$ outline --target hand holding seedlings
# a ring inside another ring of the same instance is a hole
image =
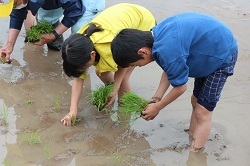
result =
[[[10,64],[11,63],[10,58],[10,54],[12,53],[13,49],[12,43],[7,43],[4,47],[0,48],[0,59],[1,57],[0,62],[2,63],[6,63]]]
[[[142,110],[144,110],[150,102],[150,101],[143,98],[132,92],[125,92],[120,99],[120,106],[118,107],[119,111],[120,112],[126,115],[130,115],[135,114],[138,119],[142,114]]]
[[[115,102],[115,98],[117,94],[117,91],[114,90],[113,93],[112,91],[108,97],[108,99],[105,105],[105,107],[109,107],[111,105]]]
[[[73,126],[75,123],[77,112],[75,113],[69,112],[62,120],[61,118],[61,123],[66,126]]]
[[[50,23],[44,22],[42,22],[36,25],[32,26],[31,25],[31,29],[27,31],[27,35],[28,41],[34,43],[34,44],[37,43],[36,45],[41,44],[41,43],[45,44],[44,42],[48,41],[51,42],[55,39],[54,38],[53,34],[51,34],[52,30],[52,25]],[[51,41],[48,39],[52,38]]]
[[[55,40],[55,36],[51,33],[46,33],[48,34],[43,34],[39,35],[41,36],[41,38],[38,42],[32,43],[35,45],[41,46],[47,43],[50,43],[54,41]]]
[[[11,60],[7,61],[4,59],[6,58],[0,57],[0,65],[2,63],[3,64],[8,63],[6,64],[11,64]]]
[[[110,84],[106,85],[102,85],[98,86],[96,90],[92,91],[89,95],[90,100],[93,105],[97,107],[98,111],[100,111],[104,108],[108,106],[107,104],[112,103],[110,102],[114,101],[114,96],[112,95],[116,95],[115,91],[114,90],[114,86],[113,84]]]
[[[160,108],[159,106],[158,108],[158,103],[152,103],[148,104],[144,110],[142,112],[142,118],[148,121],[151,120],[153,120],[158,114],[161,109]]]

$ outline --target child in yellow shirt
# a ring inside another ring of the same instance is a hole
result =
[[[86,70],[93,65],[96,67],[96,72],[99,78],[106,84],[114,82],[114,88],[118,90],[110,95],[110,100],[107,104],[107,106],[114,102],[116,94],[118,93],[118,98],[125,92],[130,90],[129,78],[134,68],[135,67],[123,68],[117,66],[113,59],[110,46],[113,39],[123,28],[133,28],[145,31],[149,30],[156,24],[155,19],[151,12],[142,6],[126,3],[122,3],[110,7],[106,9],[90,22],[89,24],[82,27],[77,34],[72,35],[67,39],[65,41],[62,48],[63,68],[65,73],[70,77],[74,77],[72,88],[70,111],[61,121],[64,125],[69,126],[71,125],[71,118],[72,116],[76,117],[78,110],[78,104],[82,91],[82,89],[86,75]]]

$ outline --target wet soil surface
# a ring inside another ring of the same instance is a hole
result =
[[[213,115],[211,133],[204,149],[199,154],[189,153],[189,137],[186,130],[189,126],[191,112],[190,97],[192,93],[193,79],[189,80],[187,92],[175,102],[164,108],[154,120],[147,122],[140,118],[133,123],[129,123],[130,118],[116,113],[99,112],[89,103],[85,100],[87,95],[102,82],[95,75],[94,69],[90,69],[89,74],[85,83],[79,107],[79,120],[77,124],[71,127],[65,127],[60,122],[61,118],[65,116],[69,110],[72,80],[63,74],[61,56],[60,52],[48,50],[46,46],[42,47],[35,46],[30,43],[24,43],[25,30],[22,30],[16,44],[12,57],[12,64],[0,64],[0,152],[0,162],[4,165],[27,165],[94,166],[114,166],[118,165],[149,166],[181,166],[185,165],[194,166],[216,165],[220,166],[249,165],[250,145],[249,140],[250,132],[248,128],[250,124],[249,120],[250,76],[249,72],[250,54],[249,33],[250,21],[250,2],[241,0],[215,0],[175,1],[157,0],[153,1],[145,0],[112,1],[107,0],[107,7],[120,2],[128,2],[143,5],[153,12],[158,22],[173,14],[189,11],[203,12],[214,16],[225,22],[233,31],[239,43],[239,58],[235,71],[235,75],[228,79],[221,98]],[[153,62],[152,64],[135,70],[131,77],[131,83],[134,92],[147,99],[153,95],[158,85],[162,70]],[[9,19],[0,19],[0,48],[4,45],[7,40]],[[4,117],[7,109],[8,115]],[[65,36],[69,35],[69,31]]]

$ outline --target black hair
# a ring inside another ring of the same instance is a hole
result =
[[[91,55],[91,51],[95,51],[93,43],[89,37],[95,32],[101,31],[102,29],[101,27],[97,27],[93,24],[90,24],[86,31],[82,34],[74,34],[65,40],[62,46],[63,69],[66,75],[70,77],[78,77],[82,75],[84,71],[84,66],[89,62],[91,58],[90,53]],[[99,61],[100,57],[100,56],[97,51],[96,54],[95,61]]]
[[[117,65],[122,67],[124,68],[129,67],[130,63],[132,63],[136,62],[141,59],[142,59],[142,56],[138,55],[138,51],[143,47],[148,47],[152,48],[154,40],[152,35],[150,31],[143,31],[135,29],[128,29],[128,28],[120,31],[116,37],[113,40],[111,44],[111,49],[114,61],[115,61]]]

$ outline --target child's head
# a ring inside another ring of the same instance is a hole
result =
[[[79,77],[84,71],[83,69],[84,67],[91,58],[90,53],[94,50],[94,46],[92,42],[89,38],[84,36],[81,34],[74,34],[65,40],[62,46],[62,52],[63,66],[64,72],[65,72],[67,76],[71,77],[71,76],[75,77]]]
[[[83,74],[84,70],[94,63],[90,61],[98,61],[99,59],[99,54],[95,51],[93,42],[90,38],[91,35],[95,32],[101,31],[103,29],[99,27],[97,27],[93,24],[90,24],[86,31],[82,34],[74,34],[65,40],[62,46],[63,69],[67,76],[71,77],[71,76],[75,77],[79,77]],[[94,51],[94,57],[92,56]],[[90,64],[88,63],[91,62]]]
[[[123,29],[123,30],[118,33],[118,34],[113,40],[111,44],[111,49],[113,57],[117,65],[123,67],[127,67],[131,66],[131,64],[136,62],[142,59],[144,59],[143,54],[140,50],[144,47],[152,48],[154,40],[152,35],[150,31],[143,31],[135,29]]]

